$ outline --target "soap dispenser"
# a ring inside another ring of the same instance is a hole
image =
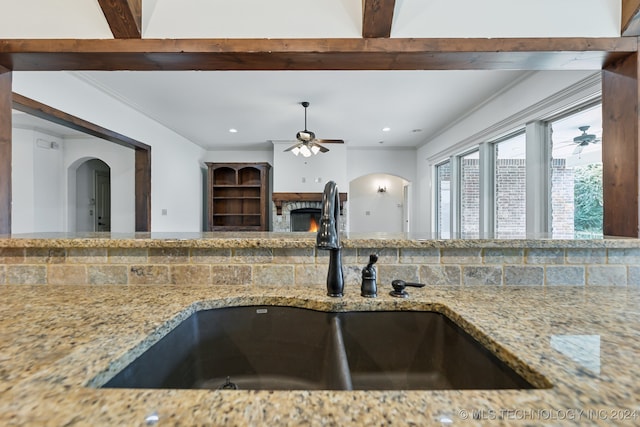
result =
[[[378,258],[377,254],[371,254],[369,258],[369,262],[366,267],[364,267],[362,271],[362,275],[361,296],[369,298],[373,298],[377,296],[376,269],[374,265],[377,262]]]

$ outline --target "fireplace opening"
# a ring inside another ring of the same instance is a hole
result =
[[[317,232],[321,213],[321,209],[317,208],[301,208],[290,211],[290,217],[291,231],[293,232],[297,231],[308,232]]]

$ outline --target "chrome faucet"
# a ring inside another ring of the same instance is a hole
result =
[[[325,186],[322,199],[320,224],[318,229],[316,246],[318,249],[329,250],[330,252],[329,266],[327,278],[327,295],[333,297],[343,297],[344,282],[342,266],[342,249],[340,243],[338,227],[340,208],[338,188],[334,181],[328,181]]]

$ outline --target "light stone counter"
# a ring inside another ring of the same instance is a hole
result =
[[[640,290],[636,287],[598,287],[436,286],[412,291],[409,300],[394,299],[381,289],[378,299],[362,299],[356,286],[347,286],[345,299],[326,298],[323,286],[228,286],[68,285],[54,286],[0,285],[0,425],[56,425],[127,426],[144,425],[147,417],[157,413],[158,425],[337,425],[423,425],[500,424],[640,425]],[[253,304],[286,305],[324,310],[435,310],[444,311],[472,333],[488,336],[485,341],[516,367],[526,363],[552,384],[552,388],[532,390],[473,391],[392,391],[388,392],[332,391],[133,390],[92,388],[89,384],[103,381],[106,372],[124,365],[196,309]]]
[[[299,232],[201,232],[199,233],[51,233],[0,235],[0,248],[178,248],[182,247],[195,248],[307,248],[315,246],[315,233]],[[615,237],[607,237],[599,239],[582,239],[554,238],[544,235],[534,235],[523,238],[479,238],[474,236],[451,239],[443,239],[427,233],[347,233],[340,238],[344,248],[539,248],[640,248],[640,239]]]

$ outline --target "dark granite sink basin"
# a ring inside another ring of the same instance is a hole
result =
[[[534,387],[445,316],[434,312],[354,312],[341,314],[341,329],[350,371],[353,389],[361,390],[460,389],[526,389]]]
[[[444,315],[433,312],[364,312],[328,313],[290,307],[254,306],[206,310],[192,315],[107,382],[103,387],[127,388],[230,389],[304,390],[495,389],[527,389],[533,386]]]

